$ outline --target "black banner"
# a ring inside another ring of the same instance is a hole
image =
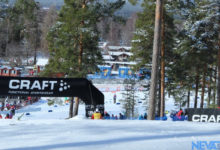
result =
[[[91,82],[84,78],[41,78],[29,77],[23,78],[25,77],[0,77],[0,95],[3,96],[31,96],[52,97],[79,97],[87,103],[85,104],[93,104],[95,105],[100,104],[104,104],[104,96],[97,88],[93,86]]]
[[[211,122],[220,123],[220,109],[202,108],[204,109],[199,108],[197,109],[189,108],[191,109],[187,109],[186,111],[188,115],[188,119],[189,121],[198,122]]]

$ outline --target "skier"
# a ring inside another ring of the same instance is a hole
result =
[[[116,102],[116,95],[115,93],[113,97],[114,103],[115,105]]]
[[[14,111],[16,110],[12,111],[14,110],[10,110],[9,117],[11,120],[12,118],[13,117],[15,112]]]
[[[14,117],[15,114],[15,108],[14,104],[11,108],[11,112]]]
[[[0,113],[0,119],[2,119],[2,115]]]

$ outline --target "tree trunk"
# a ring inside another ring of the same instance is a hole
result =
[[[157,0],[156,2],[155,19],[154,39],[153,48],[152,65],[151,79],[150,90],[150,98],[149,105],[148,120],[154,120],[155,118],[155,106],[157,85],[157,81],[158,63],[158,54],[160,50],[160,46],[161,30],[161,16],[163,4],[163,0]]]
[[[78,64],[79,66],[78,71],[81,72],[82,59],[83,51],[83,35],[81,32],[80,37],[80,46],[79,53]],[[75,103],[73,115],[74,116],[78,115],[79,102],[79,98],[75,98]],[[82,2],[82,8],[84,9],[86,7],[86,3],[85,0]],[[85,26],[84,25],[84,20],[82,20],[81,23],[81,27]]]
[[[73,105],[74,97],[71,97],[70,100],[69,114],[69,118],[72,118],[73,116]]]
[[[206,77],[206,66],[204,66],[203,73],[202,84],[202,88],[201,99],[200,108],[203,108],[204,103],[204,99],[205,87],[206,81],[205,83]]]
[[[161,90],[161,86],[160,82],[158,82],[159,88],[157,91],[158,91],[157,105],[156,116],[159,117],[161,112],[161,92],[160,88]],[[161,78],[160,75],[159,76],[159,78]],[[159,70],[158,73],[159,74]]]
[[[188,89],[187,102],[187,108],[190,108],[190,88]]]
[[[34,53],[35,53],[34,56],[34,65],[36,65],[37,61],[36,50],[35,48]]]
[[[220,32],[218,35],[218,48],[219,46],[218,53],[218,81],[217,94],[217,106],[220,107]]]
[[[161,96],[160,99],[161,97],[160,113],[160,117],[163,117],[164,116],[165,106],[165,92],[164,94],[165,88],[165,57],[164,59],[165,55],[165,40],[164,42],[165,38],[165,29],[164,14],[164,7],[162,7],[162,21],[161,36],[161,45],[162,43],[161,50],[161,75],[160,73],[161,77],[161,84],[160,82],[161,87],[160,91]]]
[[[198,95],[199,81],[199,72],[197,68],[196,73],[196,83],[195,96],[194,108],[197,108],[197,99]]]
[[[218,66],[217,65],[215,69],[214,80],[214,84],[213,97],[213,103],[215,106],[216,102],[216,91],[217,77],[217,70]]]
[[[208,103],[207,107],[209,108],[211,100],[211,93],[212,87],[211,89],[212,81],[212,71],[209,78],[208,87]],[[212,68],[212,67],[211,66],[211,68]]]
[[[73,114],[73,117],[77,115],[78,115],[79,102],[79,98],[77,97],[75,97],[75,102]]]

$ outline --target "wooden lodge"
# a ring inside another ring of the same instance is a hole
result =
[[[14,77],[22,75],[21,74],[21,69],[16,67],[12,67],[14,68],[6,66],[1,66],[0,69],[0,76],[13,76]]]

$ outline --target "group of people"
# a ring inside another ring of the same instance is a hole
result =
[[[141,120],[147,120],[147,113],[144,113],[144,115],[141,114],[138,119]]]
[[[184,114],[184,111],[180,108],[181,109],[177,112],[172,112],[170,115],[170,116],[173,120],[174,121],[178,121],[178,120],[182,121],[187,120],[187,112],[186,110]]]
[[[96,110],[92,115],[91,119],[103,119],[110,120],[108,119],[117,120],[121,120],[125,119],[125,116],[121,113],[119,113],[119,116],[112,114],[111,116],[109,113],[105,111],[103,117],[102,115],[98,109],[96,109]]]
[[[16,106],[14,105],[6,105],[7,109],[11,111],[10,112],[6,114],[5,119],[12,119],[15,114]],[[1,114],[0,115],[0,119],[2,119],[3,118]]]
[[[11,110],[9,114],[8,112],[5,117],[5,119],[12,119],[15,114],[15,113],[16,112]],[[0,119],[3,119],[2,115],[0,113]]]

